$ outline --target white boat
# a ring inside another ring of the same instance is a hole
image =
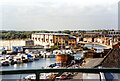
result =
[[[61,50],[54,50],[53,53],[55,56],[59,51],[62,55],[63,54]]]
[[[22,63],[22,59],[21,56],[15,56],[14,59],[14,63],[18,64]]]
[[[5,60],[4,57],[0,57],[0,61]]]
[[[54,50],[53,53],[54,54],[56,55],[58,52],[62,54],[74,54],[74,52],[73,51],[69,49],[70,50]]]
[[[54,58],[56,56],[50,52],[47,52],[46,55],[47,58]]]
[[[39,60],[39,54],[30,54],[33,58],[35,60]]]
[[[10,64],[11,63],[7,60],[2,60],[1,63],[2,66],[9,66]]]

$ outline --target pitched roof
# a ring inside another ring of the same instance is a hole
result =
[[[112,49],[111,51],[103,61],[101,65],[103,67],[116,68],[120,68],[120,49],[119,48],[117,49]]]

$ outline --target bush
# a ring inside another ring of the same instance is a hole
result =
[[[52,46],[51,49],[52,50],[57,50],[58,48],[58,46],[54,45],[56,46]]]

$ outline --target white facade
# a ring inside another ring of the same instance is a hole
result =
[[[25,46],[26,44],[26,40],[0,40],[0,47],[8,47],[5,49],[10,50],[12,50],[12,46]]]
[[[45,34],[32,34],[32,40],[33,40],[35,45],[50,46],[53,46],[54,45],[53,40],[53,35]]]

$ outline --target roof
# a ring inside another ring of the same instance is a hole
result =
[[[93,68],[97,66],[102,62],[104,58],[87,58],[85,59],[86,63],[87,64],[83,64],[83,67]]]
[[[69,36],[69,38],[73,39],[77,38],[74,36]]]
[[[69,34],[59,33],[35,33],[33,34],[44,35],[62,35],[60,36],[66,35],[67,36]]]
[[[120,68],[120,49],[119,48],[117,49],[113,49],[109,52],[107,56],[101,64],[102,67],[117,68]]]

